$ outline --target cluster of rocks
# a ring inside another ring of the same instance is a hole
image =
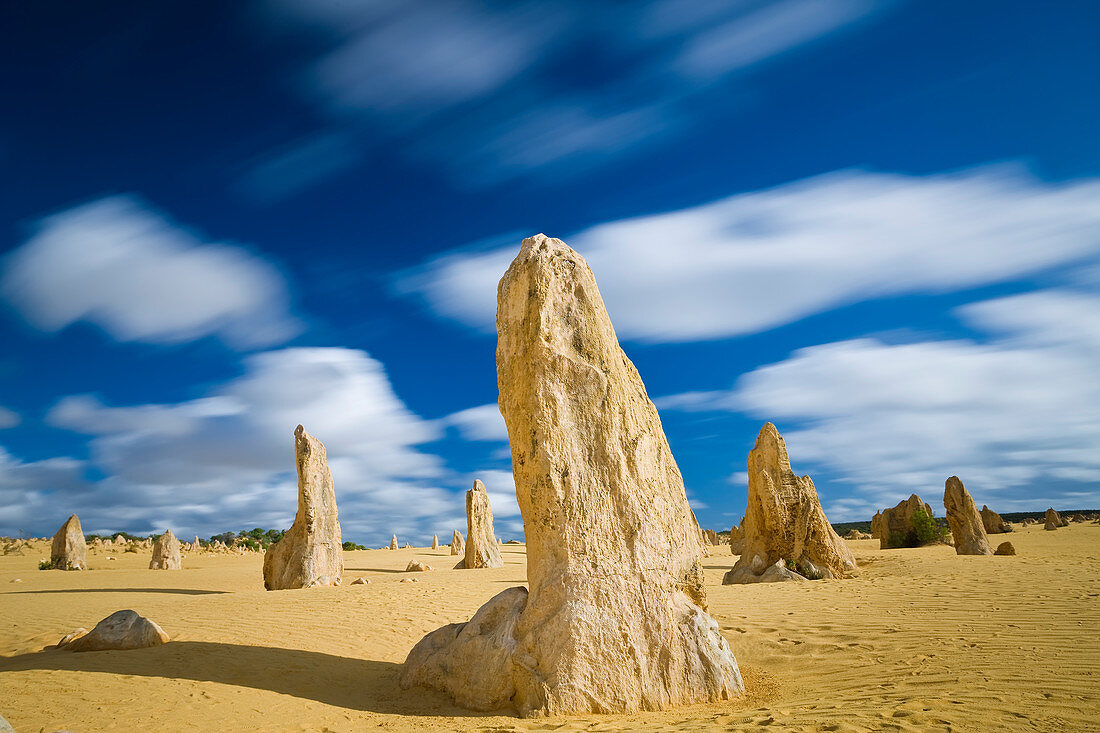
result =
[[[870,533],[865,533],[853,528],[845,535],[845,539],[850,540],[859,540],[874,539],[874,535]]]
[[[444,691],[463,706],[486,711],[511,704],[523,715],[629,712],[721,700],[744,692],[735,658],[706,609],[700,534],[655,409],[637,372],[619,346],[593,276],[583,258],[560,241],[540,236],[527,239],[499,286],[497,367],[500,409],[509,431],[518,503],[525,523],[528,587],[509,588],[491,599],[466,623],[448,625],[428,635],[412,649],[402,668],[402,687],[421,685]],[[477,539],[473,522],[466,545],[495,545],[492,535]],[[479,501],[480,491],[470,490],[467,503]]]
[[[1069,525],[1069,522],[1062,518],[1058,512],[1051,507],[1046,510],[1044,530],[1053,531],[1061,527],[1065,527]]]

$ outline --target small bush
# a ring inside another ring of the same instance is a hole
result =
[[[919,547],[937,543],[942,541],[946,535],[947,530],[939,524],[933,516],[922,510],[917,510],[913,514],[909,531],[904,533],[892,532],[888,539],[888,546],[892,548],[908,548]]]
[[[38,570],[49,570],[54,568],[53,563],[49,560],[41,560],[38,565]]]
[[[347,551],[366,550],[367,548],[366,546],[349,541],[344,541],[342,547],[343,545],[343,550]]]

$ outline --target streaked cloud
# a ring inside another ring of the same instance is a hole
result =
[[[592,266],[620,338],[650,342],[685,342],[724,338],[766,330],[844,305],[902,294],[948,292],[1011,280],[1093,259],[1100,255],[1100,182],[1091,179],[1063,184],[1044,183],[1013,167],[985,167],[961,172],[923,176],[854,171],[842,171],[678,211],[605,223],[565,237]],[[442,256],[401,277],[400,290],[418,294],[434,313],[490,334],[494,327],[496,284],[518,249],[519,241],[486,251],[461,250]]]
[[[0,406],[0,429],[5,429],[14,427],[20,424],[21,418],[19,414],[12,410],[2,406]]]
[[[95,324],[116,340],[167,344],[184,342],[213,335],[236,348],[252,348],[284,342],[301,329],[289,312],[288,285],[272,263],[237,246],[206,242],[134,196],[113,196],[73,208],[41,220],[34,235],[5,259],[0,284],[0,295],[34,328],[53,333],[80,321]]]
[[[479,441],[508,441],[507,427],[496,403],[491,403],[456,412],[442,419],[443,425],[456,427],[466,440]]]

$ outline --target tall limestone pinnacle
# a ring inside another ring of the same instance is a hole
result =
[[[821,506],[813,483],[809,476],[800,477],[792,471],[784,440],[770,421],[762,427],[748,458],[748,497],[746,513],[741,525],[744,535],[744,548],[739,560],[723,579],[724,584],[763,582],[778,580],[800,580],[806,577],[846,577],[856,572],[857,566],[852,552],[832,528]],[[786,567],[791,562],[797,567]]]
[[[509,432],[518,502],[524,519],[530,592],[512,587],[487,602],[468,623],[447,626],[425,637],[410,653],[401,675],[404,687],[420,684],[444,690],[463,706],[486,710],[513,704],[521,715],[640,711],[725,699],[745,691],[737,664],[715,621],[705,612],[701,539],[687,502],[682,479],[638,372],[620,348],[593,275],[583,258],[561,241],[540,235],[524,240],[521,251],[499,284],[497,368],[501,410]]]
[[[957,555],[993,555],[993,550],[988,539],[981,516],[971,496],[957,476],[950,476],[945,483],[944,502],[947,520],[951,530]]]
[[[87,570],[87,549],[85,539],[78,516],[73,513],[59,529],[52,539],[50,564],[53,568],[65,570]]]
[[[492,510],[486,488],[483,482],[475,479],[473,486],[466,494],[467,527],[468,531],[465,542],[464,559],[456,565],[456,569],[496,568],[504,565],[494,531]]]
[[[298,477],[298,509],[294,522],[283,538],[268,548],[263,565],[265,586],[269,590],[304,588],[314,585],[339,585],[343,571],[343,558],[341,536],[332,476],[329,469],[324,445],[298,425],[295,431],[295,452]]]

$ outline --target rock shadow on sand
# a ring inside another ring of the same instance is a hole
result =
[[[187,595],[203,595],[224,594],[230,591],[194,589],[164,588],[75,588],[73,589],[50,589],[14,591],[10,594],[68,594],[91,593],[153,593]]]
[[[74,653],[49,647],[42,651],[0,659],[0,673],[36,670],[90,672],[210,682],[269,691],[349,709],[385,714],[416,716],[478,717],[516,714],[511,710],[477,712],[457,707],[445,695],[422,689],[402,691],[398,683],[401,665],[393,662],[351,658],[304,650],[197,641],[173,641],[160,646],[136,650]]]

